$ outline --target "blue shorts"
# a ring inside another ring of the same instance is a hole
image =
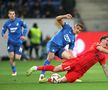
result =
[[[18,45],[8,44],[7,46],[8,52],[14,52],[16,54],[21,55],[22,53],[22,45]]]
[[[47,47],[47,52],[52,52],[57,56],[60,58],[62,58],[62,53],[66,50],[53,42],[49,41],[51,42],[48,42]]]

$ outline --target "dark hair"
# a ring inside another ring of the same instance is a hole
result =
[[[100,39],[101,42],[102,40],[108,38],[108,36],[102,36]]]
[[[78,26],[82,29],[82,32],[84,28],[82,24],[79,23],[75,25]]]
[[[34,28],[38,28],[37,23],[34,23],[33,26]]]

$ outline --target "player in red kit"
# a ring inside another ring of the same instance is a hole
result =
[[[98,62],[99,62],[103,69],[103,72],[104,70],[106,76],[108,77],[108,70],[106,66],[105,53],[108,54],[108,49],[106,49],[108,46],[108,36],[103,36],[100,38],[100,42],[97,42],[92,45],[88,51],[81,55],[76,58],[74,58],[64,61],[61,65],[55,66],[51,65],[43,66],[34,66],[30,68],[27,72],[27,75],[29,75],[34,71],[42,70],[55,72],[66,71],[67,71],[66,75],[60,78],[56,81],[57,83],[66,82],[73,82],[75,81],[84,75],[87,70],[89,70],[92,66]],[[49,79],[47,79],[47,81],[54,82],[53,80]]]

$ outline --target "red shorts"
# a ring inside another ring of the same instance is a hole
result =
[[[70,71],[69,70],[65,76],[67,80],[67,81],[71,83],[75,81],[84,75],[80,72],[75,71],[71,70]]]
[[[71,59],[73,60],[67,60],[62,63],[62,70],[64,70],[65,71],[74,69],[77,64],[77,60],[75,59]]]
[[[83,73],[80,69],[80,67],[77,62],[77,60],[68,60],[70,61],[66,61],[62,63],[62,70],[67,71],[68,71],[65,76],[66,77],[68,82],[72,82],[77,81],[75,80],[81,77],[82,77]]]

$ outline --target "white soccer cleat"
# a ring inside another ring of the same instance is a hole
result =
[[[39,78],[39,82],[43,82],[42,81],[44,78],[44,74],[40,74]]]
[[[13,72],[12,75],[12,76],[16,76],[17,74],[17,72]]]
[[[32,72],[37,70],[37,66],[34,66],[30,68],[26,73],[27,76],[29,76],[33,73]]]
[[[82,82],[82,80],[78,79],[74,82]]]

